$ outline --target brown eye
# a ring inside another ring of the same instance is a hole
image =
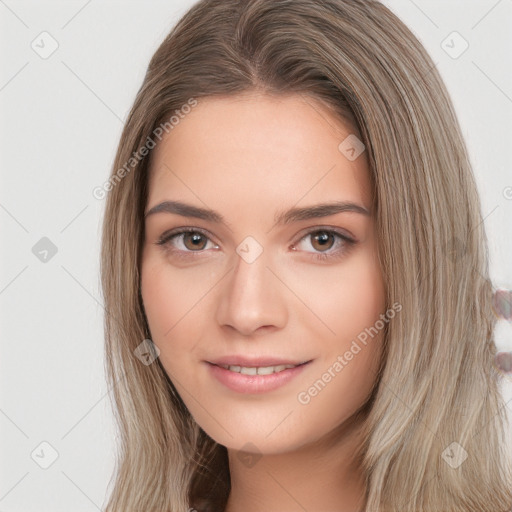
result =
[[[164,248],[166,256],[171,255],[178,257],[197,257],[208,252],[208,249],[221,249],[213,242],[208,234],[199,228],[195,229],[189,228],[190,229],[180,228],[172,232],[163,234],[155,244]],[[191,255],[197,253],[193,256]]]
[[[183,237],[183,243],[186,248],[193,251],[196,250],[202,250],[205,248],[208,239],[203,234],[196,232],[186,232],[182,233]]]
[[[336,229],[317,228],[311,230],[299,240],[298,246],[293,246],[293,251],[298,249],[302,252],[310,254],[312,258],[322,262],[329,260],[334,261],[348,254],[352,247],[356,246],[357,240],[353,239]]]
[[[334,244],[334,238],[333,233],[326,231],[318,231],[310,234],[312,240],[311,244],[316,250],[321,251],[327,250],[331,248]]]

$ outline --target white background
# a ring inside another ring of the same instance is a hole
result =
[[[0,387],[0,512],[76,512],[101,510],[114,464],[114,431],[103,370],[102,300],[99,283],[99,239],[104,202],[93,197],[92,190],[107,180],[124,121],[143,78],[150,57],[178,19],[193,3],[185,0],[145,1],[84,0],[78,1],[0,0],[0,33],[2,49],[0,76],[1,163],[0,214],[2,261],[0,276],[1,346]],[[489,239],[493,281],[496,287],[512,289],[511,254],[512,193],[507,200],[505,192],[512,184],[511,157],[512,99],[511,57],[512,43],[512,1],[389,0],[385,3],[402,18],[427,48],[448,86],[468,145],[483,202],[483,213]],[[442,42],[455,30],[469,43],[469,48],[455,60],[441,46]],[[58,50],[44,60],[30,46],[46,30],[58,43]],[[58,250],[46,263],[39,260],[31,250],[42,237],[48,237]],[[30,456],[35,449],[42,461],[52,450],[39,444],[45,440],[57,451],[58,459],[47,469],[42,469]],[[512,350],[512,324],[501,326],[500,349]],[[508,413],[512,414],[512,386],[507,386]]]

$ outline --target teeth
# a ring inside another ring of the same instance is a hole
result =
[[[233,365],[231,366],[225,365],[221,365],[222,368],[227,369],[234,372],[241,373],[247,375],[268,375],[274,373],[280,372],[286,369],[293,368],[297,365],[282,365],[266,367],[242,367]]]

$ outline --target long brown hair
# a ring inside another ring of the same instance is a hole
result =
[[[105,303],[106,369],[112,390],[119,435],[118,460],[106,512],[153,511],[224,510],[230,486],[226,449],[207,436],[192,418],[158,359],[153,364],[143,364],[134,351],[150,334],[140,293],[140,263],[151,151],[150,144],[161,127],[171,130],[169,119],[200,98],[231,95],[253,90],[279,95],[298,94],[319,100],[343,120],[355,123],[367,151],[373,185],[380,258],[389,305],[399,301],[404,309],[389,325],[378,384],[364,428],[366,442],[362,456],[367,479],[366,511],[504,512],[512,506],[512,472],[505,447],[506,416],[498,386],[500,375],[494,368],[493,315],[485,238],[478,195],[463,138],[448,93],[431,59],[411,31],[385,6],[374,0],[201,0],[185,14],[154,54],[125,124],[108,184],[102,237],[101,276]],[[455,455],[466,460],[457,466],[448,462]]]

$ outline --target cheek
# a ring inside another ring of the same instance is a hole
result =
[[[168,338],[175,337],[176,330],[186,324],[190,326],[194,325],[194,318],[204,305],[204,299],[218,278],[217,273],[210,269],[198,267],[186,269],[177,268],[172,266],[162,258],[152,255],[143,260],[141,271],[141,292],[145,310],[154,343],[163,342]]]
[[[164,368],[177,387],[182,382],[189,391],[198,387],[192,376],[191,366],[201,359],[199,343],[212,329],[213,310],[214,304],[211,299],[215,285],[223,277],[222,269],[217,265],[208,265],[185,268],[174,267],[160,255],[152,253],[143,260],[141,271],[141,293],[152,340],[160,352],[159,359]]]
[[[359,348],[339,354],[335,354],[325,366],[319,369],[318,373],[314,374],[297,395],[297,400],[300,404],[295,407],[294,420],[302,425],[303,436],[311,441],[315,440],[339,426],[354,414],[367,400],[376,381],[381,348],[380,335],[377,335],[366,347],[359,343]],[[346,358],[346,353],[352,354],[350,359]]]
[[[291,287],[302,303],[296,302],[297,311],[306,313],[300,317],[325,340],[332,340],[340,348],[366,328],[371,327],[385,310],[385,290],[380,269],[372,251],[360,251],[360,252],[344,264],[332,266],[313,265],[287,269],[284,265],[280,270],[285,277],[286,282],[292,283]]]

